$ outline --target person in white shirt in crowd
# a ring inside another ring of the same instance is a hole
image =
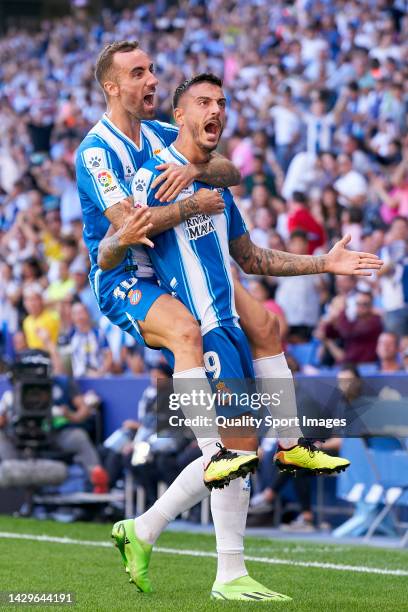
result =
[[[72,317],[74,329],[71,339],[70,347],[71,351],[72,372],[74,377],[90,376],[91,377],[100,377],[110,373],[112,368],[112,353],[106,339],[98,328],[93,327],[88,310],[84,304],[77,302],[72,307]]]
[[[271,210],[265,207],[257,209],[254,215],[254,226],[250,233],[251,238],[254,243],[258,246],[264,248],[268,248],[269,236],[269,231],[273,228],[274,222],[274,216],[271,211]]]
[[[325,282],[323,275],[315,275],[307,277],[280,277],[277,279],[278,287],[275,296],[275,301],[283,309],[289,328],[289,341],[306,341],[310,340],[313,329],[316,325],[319,319],[321,309],[320,300],[320,292],[324,288]],[[291,233],[288,243],[288,252],[298,254],[304,255],[308,253],[308,239],[306,233],[300,230]]]
[[[299,113],[293,102],[292,95],[292,91],[290,87],[286,87],[279,103],[272,107],[270,111],[270,115],[274,122],[275,146],[276,158],[284,173],[286,173],[288,167],[296,152],[297,145],[299,141],[301,133],[301,122],[299,118]]]
[[[366,180],[362,174],[354,169],[351,156],[343,153],[338,156],[337,162],[339,175],[333,186],[339,194],[339,203],[346,207],[353,206],[361,206],[366,202],[368,185]]]
[[[390,229],[385,236],[385,244],[380,251],[380,255],[384,262],[383,269],[377,273],[384,316],[384,324],[387,331],[402,335],[408,334],[408,253],[407,249],[408,241],[408,218],[398,216],[393,219]]]

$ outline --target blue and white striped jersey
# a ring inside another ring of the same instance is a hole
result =
[[[97,268],[97,256],[99,243],[105,235],[110,223],[103,213],[106,209],[122,200],[131,194],[130,184],[136,172],[148,160],[174,141],[179,129],[169,124],[156,121],[142,121],[139,147],[113,124],[105,114],[85,137],[77,151],[76,166],[77,182],[83,215],[84,229],[84,239],[90,255],[91,265],[90,279],[93,285]],[[138,266],[137,276],[151,278],[154,274],[148,254],[143,247],[139,247],[128,253],[127,260],[110,273],[113,273],[127,265]]]
[[[213,215],[200,214],[188,219],[181,224],[154,237],[154,248],[148,251],[157,276],[165,289],[180,299],[200,322],[203,335],[215,327],[237,325],[238,317],[235,307],[233,283],[230,264],[229,241],[247,232],[245,224],[229,190],[220,188],[226,206],[223,214]],[[152,182],[159,173],[154,167],[161,163],[187,164],[188,160],[177,151],[174,146],[170,146],[146,163],[136,174],[132,182],[132,192],[135,199],[150,206],[159,206],[164,205],[155,198],[155,189],[151,189]],[[185,199],[201,188],[213,189],[210,186],[197,181],[181,192],[177,200]]]

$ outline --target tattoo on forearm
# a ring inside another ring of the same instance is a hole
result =
[[[196,196],[194,195],[178,203],[180,218],[181,221],[184,221],[197,214],[200,212],[199,208],[199,204]]]
[[[112,206],[105,211],[105,215],[113,226],[115,231],[122,227],[129,214],[130,210],[134,206],[134,201],[133,196],[129,196],[118,203]]]
[[[166,205],[154,207],[150,208],[151,214],[151,218],[150,220],[153,225],[152,230],[148,234],[149,237],[153,237],[169,229],[171,229],[178,225],[182,222],[200,212],[199,203],[196,195],[194,195],[181,201]]]
[[[104,270],[112,269],[122,263],[127,251],[127,247],[119,245],[119,239],[117,233],[104,238],[100,243],[98,253],[98,266]]]
[[[326,266],[326,256],[298,255],[276,250],[264,249],[259,247],[252,243],[248,233],[230,242],[230,251],[231,255],[244,271],[250,274],[278,276],[292,276],[324,273]]]

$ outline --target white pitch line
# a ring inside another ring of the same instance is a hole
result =
[[[296,567],[315,568],[338,571],[347,571],[359,573],[375,574],[397,576],[408,577],[408,570],[396,569],[379,568],[367,566],[358,566],[320,562],[310,561],[297,561],[286,559],[251,556],[245,556],[245,560],[267,564],[295,566]],[[92,546],[106,548],[112,548],[111,542],[81,540],[64,537],[6,532],[0,532],[0,539],[17,539],[44,542],[85,546]],[[154,550],[159,553],[185,556],[213,558],[217,558],[216,553],[206,551],[183,549],[176,549],[165,547],[155,547]]]

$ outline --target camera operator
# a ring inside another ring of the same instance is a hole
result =
[[[50,380],[51,386],[51,429],[49,436],[46,453],[65,453],[74,455],[74,460],[83,467],[93,487],[94,493],[103,493],[108,491],[108,477],[100,462],[97,452],[88,434],[82,426],[91,415],[91,411],[86,404],[82,395],[74,380],[64,376],[52,376]],[[27,458],[27,446],[24,446],[24,441],[19,439],[13,426],[16,406],[16,389],[14,384],[13,389],[5,391],[0,400],[0,461],[23,458]],[[47,358],[49,354],[43,351],[28,351],[21,353],[18,357],[20,361],[38,357]],[[39,451],[33,450],[33,454]]]

